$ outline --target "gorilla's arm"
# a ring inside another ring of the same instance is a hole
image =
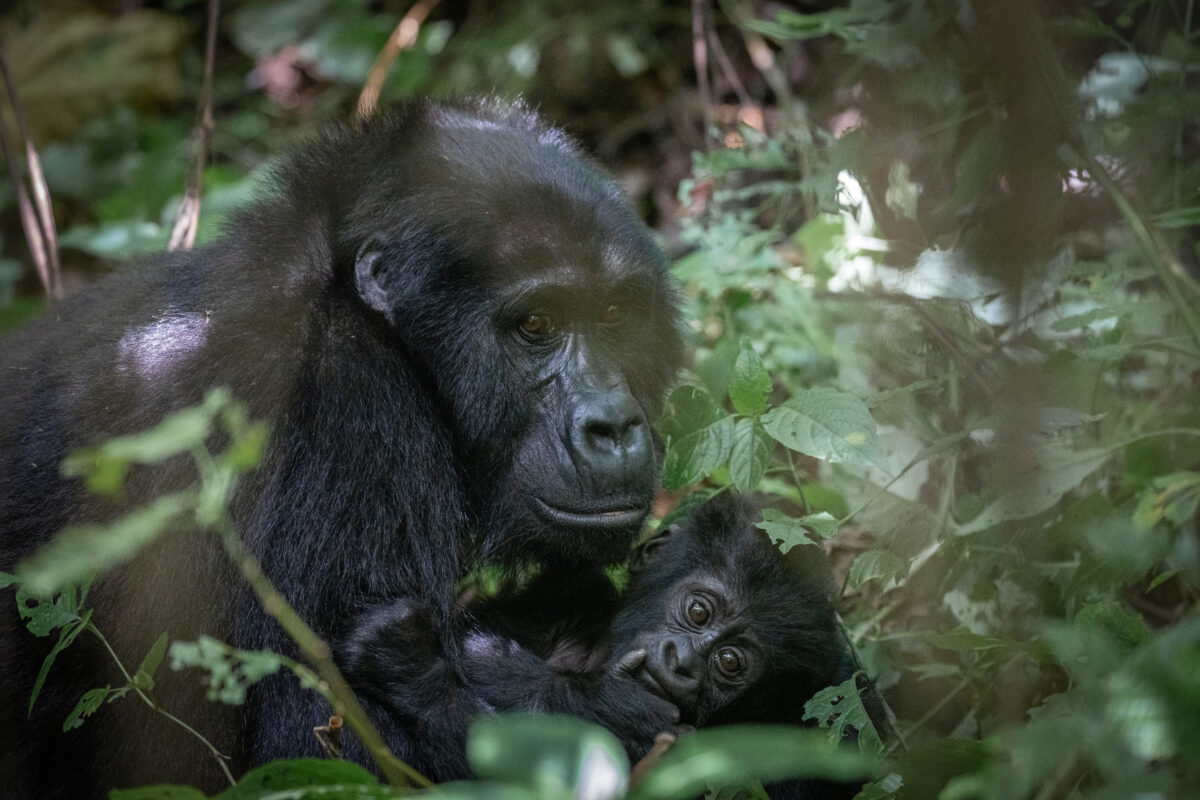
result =
[[[455,656],[456,670],[451,670],[428,609],[407,600],[376,608],[360,616],[341,653],[342,664],[357,687],[396,717],[423,726],[426,709],[438,709],[434,727],[445,727],[446,691],[457,701],[449,704],[467,717],[480,713],[520,710],[574,715],[600,724],[616,734],[634,759],[647,751],[657,733],[674,730],[679,715],[675,706],[651,693],[629,674],[639,661],[635,658],[606,663],[608,628],[617,603],[616,591],[602,573],[550,573],[518,594],[472,602],[461,618],[461,648]]]

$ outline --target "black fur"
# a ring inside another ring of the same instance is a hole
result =
[[[630,737],[627,719],[655,720],[660,729],[673,729],[663,706],[677,707],[684,725],[703,726],[749,722],[803,723],[803,704],[819,690],[846,680],[853,672],[852,659],[841,636],[828,595],[813,575],[792,570],[764,533],[753,526],[758,515],[739,498],[723,494],[690,513],[638,551],[623,598],[602,572],[554,573],[538,577],[525,590],[467,604],[474,631],[467,637],[463,657],[472,681],[493,710],[563,710],[610,725],[620,737],[633,760],[645,754],[649,744],[643,728]],[[403,685],[390,688],[374,678],[398,667],[401,672],[420,674],[429,668],[429,622],[408,607],[375,618],[363,641],[371,641],[370,649],[357,648],[353,666],[362,681],[403,711],[422,701]],[[855,788],[800,780],[772,787],[774,795],[797,798],[853,796]],[[548,676],[530,691],[520,676],[537,670],[540,663]],[[647,703],[644,694],[629,691],[630,680],[649,688],[659,702]],[[722,655],[735,657],[739,669],[729,674],[718,666]],[[698,605],[698,623],[686,615],[692,602]]]
[[[677,311],[662,255],[613,182],[580,156],[566,138],[522,108],[486,102],[458,109],[416,104],[363,126],[333,131],[279,167],[272,188],[211,246],[126,269],[65,302],[3,344],[0,377],[0,570],[7,570],[68,522],[110,518],[126,507],[195,480],[187,460],[131,471],[122,502],[98,499],[57,472],[64,455],[79,447],[149,427],[172,409],[197,403],[211,385],[228,385],[271,430],[263,465],[240,484],[231,509],[239,531],[282,593],[337,651],[368,610],[410,601],[429,613],[441,668],[419,678],[398,676],[426,701],[421,714],[379,718],[396,753],[437,778],[463,774],[462,738],[467,716],[483,706],[460,676],[460,645],[453,607],[455,583],[475,560],[541,560],[549,571],[616,560],[624,554],[652,499],[656,456],[648,430],[681,357]],[[109,787],[170,780],[219,788],[219,775],[197,743],[128,698],[77,730],[60,734],[61,721],[84,689],[117,681],[106,654],[82,639],[59,659],[30,721],[23,710],[48,642],[25,633],[10,601],[0,612],[0,766],[11,797],[98,797]],[[181,531],[94,587],[95,620],[131,666],[164,628],[180,639],[208,632],[239,646],[295,653],[274,622],[263,614],[212,541]],[[167,708],[197,726],[242,768],[269,758],[319,753],[312,729],[329,715],[322,701],[286,675],[265,681],[242,710],[223,711],[201,701],[192,676],[164,676],[156,692]],[[543,674],[512,677],[535,687]]]

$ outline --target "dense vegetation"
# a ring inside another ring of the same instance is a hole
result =
[[[871,725],[850,682],[816,697],[808,711],[835,736],[849,723],[876,767],[862,798],[1188,797],[1200,786],[1200,466],[1198,462],[1200,363],[1200,133],[1192,0],[1055,3],[855,0],[781,8],[759,2],[583,4],[526,1],[437,6],[390,71],[383,98],[486,90],[526,94],[586,141],[627,183],[678,258],[693,334],[694,364],[672,396],[659,430],[668,444],[663,482],[681,503],[727,488],[764,493],[773,503],[761,524],[785,549],[824,546],[838,570],[845,627],[888,712]],[[53,12],[25,3],[0,33],[38,142],[55,207],[68,285],[96,274],[94,257],[119,258],[164,245],[188,166],[187,143],[203,62],[204,3],[176,1],[173,16],[144,10],[105,15],[99,2]],[[205,172],[201,239],[248,193],[256,165],[314,125],[346,114],[403,7],[357,0],[229,3],[216,60],[214,159]],[[138,546],[183,508],[231,542],[220,509],[232,477],[252,463],[258,431],[217,394],[207,406],[141,439],[120,441],[85,462],[98,491],[118,486],[125,464],[194,450],[214,423],[234,434],[234,446],[208,463],[204,485],[109,528],[74,532],[94,545],[87,561],[50,553],[23,574],[23,591],[62,587]],[[747,777],[771,778],[783,764],[819,750],[828,770],[847,775],[862,766],[789,734],[710,731],[683,740],[631,794],[651,798],[689,797]],[[519,797],[561,797],[586,776],[588,747],[614,752],[602,732],[499,720],[482,725],[473,744],[480,772]],[[9,326],[42,306],[21,242],[11,184],[0,184],[0,313]],[[174,665],[208,665],[222,700],[236,701],[245,681],[281,663],[204,642],[171,646]],[[292,764],[283,778],[256,776],[229,796],[255,797],[310,781],[342,785],[320,796],[393,796],[354,767]],[[72,589],[29,613],[38,634],[102,635],[105,623],[86,612],[86,590]],[[67,725],[132,692],[150,698],[165,639],[124,687],[97,690]],[[531,726],[525,738],[503,725]]]

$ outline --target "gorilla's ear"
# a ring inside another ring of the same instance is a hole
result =
[[[630,574],[636,574],[642,572],[657,555],[670,536],[678,530],[678,525],[672,524],[662,529],[652,537],[642,542],[635,547],[629,558],[628,567]]]
[[[359,249],[355,259],[355,283],[359,296],[367,306],[382,314],[390,320],[393,305],[383,273],[386,267],[386,263],[379,239],[371,237]]]

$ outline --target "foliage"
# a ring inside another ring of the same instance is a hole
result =
[[[890,761],[861,797],[1019,798],[1028,797],[1186,796],[1200,779],[1194,710],[1200,697],[1196,459],[1200,358],[1194,238],[1172,234],[1200,209],[1192,125],[1178,111],[1198,101],[1184,76],[1196,55],[1184,19],[1151,2],[1118,14],[1099,2],[1038,20],[1022,5],[852,0],[843,7],[808,15],[785,10],[743,25],[782,44],[830,36],[838,42],[857,126],[839,135],[817,129],[720,129],[713,136],[728,146],[698,156],[679,199],[693,210],[682,233],[697,249],[677,265],[690,297],[697,359],[689,382],[671,396],[660,430],[667,443],[665,483],[759,490],[775,501],[760,526],[785,547],[821,540],[845,564],[845,619],[861,657],[899,725],[886,743]],[[806,708],[815,721],[837,709],[831,730],[866,716],[853,684],[822,691]],[[1102,54],[1092,65],[1068,58],[1081,41]],[[830,511],[840,530],[805,523]],[[808,118],[800,99],[783,97],[795,118]],[[821,212],[789,217],[787,207]]]
[[[1200,330],[1197,230],[1200,220],[1195,24],[1191,0],[1048,5],[1041,18],[1020,2],[849,0],[808,13],[760,3],[705,3],[714,37],[735,63],[719,67],[710,103],[707,136],[679,190],[678,276],[685,287],[696,359],[660,420],[666,488],[686,492],[681,507],[720,490],[758,491],[771,503],[758,526],[784,550],[825,548],[840,572],[845,626],[886,713],[850,681],[812,697],[805,710],[831,739],[853,726],[864,750],[886,759],[860,798],[1183,797],[1200,781],[1200,549],[1197,545]],[[135,110],[179,96],[176,68],[160,59],[184,47],[172,20],[142,12],[113,31],[84,14],[71,26],[6,27],[3,42],[15,63],[21,50],[65,52],[55,69],[81,75],[62,37],[111,42],[113,63],[135,65],[84,108],[62,99],[80,83],[62,78],[26,84],[68,254],[119,258],[160,247],[183,181],[190,101],[155,117]],[[692,66],[691,18],[669,1],[589,6],[523,0],[430,19],[389,75],[388,96],[524,92],[552,110],[654,94]],[[357,0],[243,2],[227,16],[226,55],[216,77],[218,133],[206,185],[202,240],[248,192],[250,170],[331,115],[343,116],[395,20],[388,5]],[[23,619],[36,635],[60,637],[31,696],[31,709],[56,655],[82,633],[101,636],[86,607],[87,574],[119,563],[176,524],[219,512],[225,493],[171,495],[105,527],[75,529],[49,554],[20,571]],[[437,787],[436,794],[594,797],[581,777],[592,752],[606,799],[623,794],[628,769],[597,730],[557,721],[492,720],[472,733],[482,782]],[[689,735],[629,794],[638,799],[725,794],[715,784],[776,776],[777,759],[857,775],[864,762],[799,735],[766,729]],[[167,422],[169,428],[83,453],[67,463],[100,492],[118,492],[127,466],[190,453],[215,412],[199,408]],[[338,763],[278,763],[246,776],[226,797],[390,796],[390,790]],[[255,677],[283,666],[311,679],[304,667],[204,640],[171,647],[172,663],[208,668],[216,695],[234,702]],[[68,722],[128,693],[152,698],[155,650],[123,687],[97,687]],[[16,291],[18,255],[0,260],[0,327],[29,316],[32,300]],[[152,787],[116,793],[121,798],[200,797],[193,789]],[[183,85],[199,84],[195,60],[183,62]],[[0,185],[0,212],[12,214],[12,192]],[[196,22],[203,3],[180,3]]]

